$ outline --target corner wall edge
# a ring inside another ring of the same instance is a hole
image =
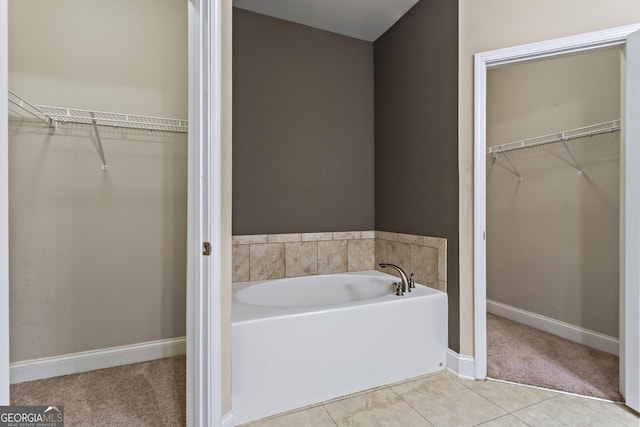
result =
[[[474,357],[465,355],[461,355],[450,348],[447,351],[447,369],[459,377],[459,378],[470,379],[475,380],[475,361]]]

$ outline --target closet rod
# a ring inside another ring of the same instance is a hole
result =
[[[509,151],[526,148],[553,143],[566,141],[582,137],[617,131],[620,130],[620,120],[613,120],[613,121],[587,126],[566,131],[508,143],[489,147],[487,147],[487,154],[497,154]],[[581,169],[574,159],[575,166],[579,171]],[[564,145],[566,149],[566,144],[562,144]]]

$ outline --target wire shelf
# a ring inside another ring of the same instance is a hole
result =
[[[487,154],[497,154],[519,149],[527,148],[547,144],[561,142],[583,137],[596,135],[609,132],[620,130],[620,119],[608,122],[588,126],[557,133],[522,140],[494,146],[487,148]]]
[[[573,139],[608,133],[620,130],[620,120],[612,121],[583,127],[561,132],[504,144],[493,146],[487,148],[487,155],[491,155],[496,159],[498,154],[502,154],[511,167],[511,172],[518,177],[519,181],[523,178],[507,153],[509,151],[532,147],[559,142],[563,146],[579,175],[584,175],[583,168],[573,154],[570,148],[566,142]]]
[[[43,122],[48,123],[50,122],[40,114],[42,113],[33,105],[10,90],[8,93],[8,105],[10,112],[11,112],[21,117],[28,117],[38,119]]]
[[[11,110],[18,115],[37,118],[55,128],[61,123],[68,123],[104,126],[155,131],[188,133],[188,121],[186,120],[128,114],[87,110],[53,106],[35,105],[9,90],[8,98]]]
[[[42,116],[46,117],[54,127],[59,123],[70,123],[105,126],[109,126],[119,128],[126,128],[185,133],[188,131],[188,121],[176,119],[147,116],[136,115],[108,112],[103,112],[52,106],[36,105]]]
[[[22,117],[31,117],[40,120],[56,130],[61,122],[65,124],[69,123],[87,125],[92,126],[95,134],[98,152],[101,162],[101,169],[107,172],[108,166],[100,135],[99,126],[105,126],[116,128],[124,128],[141,130],[184,133],[188,133],[188,121],[186,120],[127,114],[76,109],[32,104],[10,90],[8,94],[9,108],[12,113]]]

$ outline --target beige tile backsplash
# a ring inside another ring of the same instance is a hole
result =
[[[348,271],[348,244],[346,240],[340,240],[338,241],[318,241],[318,274],[328,274]]]
[[[314,275],[318,274],[318,242],[310,242],[301,242],[285,243],[285,256],[284,260],[286,277],[293,277]]]
[[[387,262],[399,265],[409,274],[414,272],[415,282],[447,292],[446,274],[447,258],[446,254],[447,250],[446,239],[426,236],[376,231],[376,269],[392,274],[396,274],[388,269],[382,269],[377,265],[381,262]],[[386,260],[384,257],[386,244]]]
[[[373,270],[375,267],[375,241],[372,239],[364,239],[348,240],[348,271],[354,271]]]
[[[392,270],[378,268],[379,263],[387,262],[399,265],[409,274],[414,272],[416,282],[447,292],[446,259],[446,239],[434,237],[375,231],[355,231],[351,232],[338,232],[302,233],[233,236],[233,282],[314,275],[377,269],[394,275]]]
[[[285,273],[285,268],[284,243],[268,243],[266,244],[251,244],[249,252],[249,274],[250,280],[275,279],[284,277]]]

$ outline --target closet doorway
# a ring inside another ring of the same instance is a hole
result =
[[[486,378],[487,369],[486,336],[486,157],[486,70],[515,63],[573,54],[580,52],[618,46],[623,49],[622,75],[621,142],[620,269],[620,393],[624,396],[626,405],[636,410],[640,410],[640,348],[639,337],[640,321],[638,312],[640,281],[640,269],[636,261],[640,255],[640,199],[633,184],[640,181],[640,173],[633,165],[640,163],[640,146],[634,144],[640,136],[640,124],[631,118],[640,114],[640,101],[637,78],[640,74],[640,24],[628,26],[482,53],[475,54],[474,137],[474,280],[475,377],[481,379]]]
[[[492,69],[487,76],[487,377],[616,401],[624,401],[618,391],[619,270],[620,142],[620,47]]]
[[[182,6],[188,10],[188,46],[182,47],[187,52],[189,89],[185,86],[185,99],[188,98],[188,155],[183,156],[188,165],[188,188],[185,209],[190,210],[187,221],[186,286],[187,403],[187,425],[219,425],[221,421],[221,320],[220,316],[221,258],[221,192],[223,184],[220,159],[221,149],[221,55],[221,2],[185,1]],[[8,148],[8,69],[8,26],[17,24],[8,20],[8,0],[0,0],[0,90],[3,94],[0,108],[0,268],[0,404],[9,404],[10,369],[9,364],[9,248],[7,242],[9,233]],[[101,174],[109,172],[99,170],[110,161],[110,170],[117,169],[115,153],[99,147],[98,139],[107,140],[106,135],[98,136],[99,130],[95,135],[93,151],[95,167]],[[47,40],[35,40],[41,44],[42,55],[64,56],[65,46],[47,46]],[[212,254],[208,257],[202,257],[202,245],[204,241],[211,242]],[[91,23],[104,17],[95,15],[82,21],[88,32],[92,29]],[[154,2],[146,2],[147,16],[154,16]],[[87,252],[100,243],[86,241]],[[89,115],[86,126],[91,127],[94,117]],[[154,348],[141,348],[143,352],[154,353]],[[105,88],[104,95],[118,95]],[[55,93],[55,88],[46,88],[46,93]],[[65,360],[59,360],[61,366],[68,368]],[[122,63],[119,70],[125,70],[128,64]],[[53,20],[57,12],[47,16]],[[117,32],[117,24],[111,30]]]

